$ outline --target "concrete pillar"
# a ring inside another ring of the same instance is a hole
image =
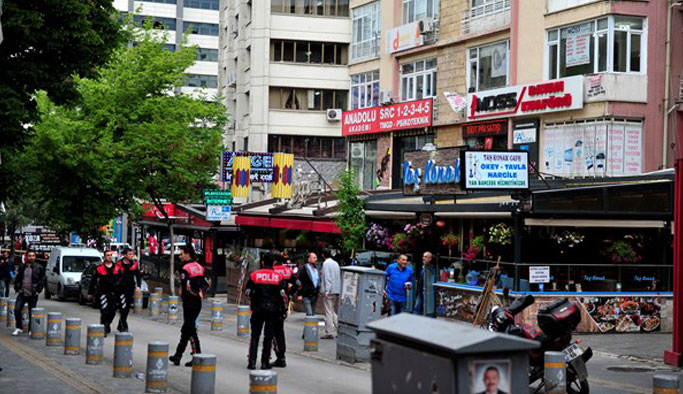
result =
[[[7,326],[8,327],[13,327],[16,325],[15,316],[15,304],[16,300],[14,299],[9,299],[8,302]]]
[[[273,371],[269,370],[255,370],[250,372],[250,394],[277,394],[277,373]]]
[[[315,316],[306,316],[304,324],[304,351],[318,351],[319,333],[319,318]]]
[[[66,355],[80,355],[81,318],[67,318],[65,321],[65,330],[64,353]]]
[[[8,313],[8,298],[4,297],[0,298],[0,326],[3,324],[7,325]]]
[[[37,307],[32,309],[31,317],[30,332],[30,338],[36,340],[40,340],[45,338],[45,327],[46,313],[44,308],[39,308]]]
[[[160,294],[156,293],[152,293],[150,296],[149,306],[150,312],[150,317],[154,318],[158,318],[160,314]]]
[[[62,314],[59,312],[48,312],[47,317],[46,344],[47,346],[52,347],[62,346]]]
[[[168,360],[169,344],[165,342],[152,342],[148,344],[148,351],[146,375],[145,393],[164,393],[168,391],[167,379],[168,377]]]
[[[99,365],[103,364],[103,356],[104,334],[104,325],[98,324],[93,324],[88,326],[87,331],[86,358],[86,364],[93,365]]]
[[[177,296],[169,296],[168,299],[168,304],[167,317],[169,321],[170,322],[174,322],[178,320],[178,309],[179,297]]]
[[[168,305],[167,296],[166,296],[162,294],[160,296],[160,312],[168,314]]]
[[[211,331],[223,331],[223,306],[222,302],[218,301],[214,301],[212,304],[211,317]]]
[[[134,294],[134,313],[139,313],[142,311],[143,307],[143,295],[141,291],[136,291]]]
[[[250,307],[245,305],[239,305],[238,307],[237,336],[245,336],[249,335],[250,330],[250,326],[249,315]]]
[[[215,394],[216,365],[216,356],[211,354],[195,354],[193,357],[193,362],[191,380],[191,394]]]
[[[680,394],[679,385],[679,377],[670,375],[655,375],[653,378],[653,394]]]
[[[566,394],[566,364],[563,352],[546,351],[544,358],[544,372],[545,394]]]
[[[132,356],[133,340],[133,335],[130,333],[123,332],[125,333],[116,333],[115,336],[114,363],[113,361],[113,377],[118,378],[130,378],[132,375],[132,368],[133,360]]]
[[[163,294],[163,288],[159,287],[155,287],[153,293],[155,293],[161,295]]]

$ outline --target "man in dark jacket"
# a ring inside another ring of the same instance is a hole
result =
[[[5,250],[0,257],[0,296],[9,297],[10,289],[10,284],[12,277],[13,266],[10,260],[9,255],[9,251]]]
[[[120,314],[119,323],[117,328],[119,332],[128,332],[127,316],[133,303],[135,291],[140,291],[142,283],[142,278],[138,262],[135,259],[135,252],[131,249],[127,247],[122,251],[123,259],[117,263],[122,275],[121,279],[120,309]]]
[[[292,268],[287,265],[282,264],[285,257],[281,256],[276,259],[273,269],[276,272],[281,275],[283,283],[284,282],[287,299],[284,305],[284,309],[278,318],[274,327],[273,326],[274,334],[274,345],[276,356],[276,361],[271,365],[274,367],[284,368],[286,365],[285,355],[286,351],[286,342],[284,330],[284,324],[286,317],[287,319],[288,306],[290,298],[296,292],[300,285],[299,280],[294,276]]]
[[[317,267],[317,255],[311,251],[308,256],[307,261],[303,268],[299,271],[298,278],[301,285],[298,294],[303,298],[303,302],[306,313],[306,316],[314,316],[320,287],[320,273]]]
[[[99,302],[100,308],[100,322],[105,328],[105,338],[111,331],[110,326],[115,316],[117,304],[120,296],[120,285],[122,274],[121,270],[117,265],[113,263],[113,250],[107,250],[104,254],[104,262],[97,267],[94,280],[92,280],[90,285],[89,294],[93,294],[97,290],[96,298]]]
[[[43,266],[35,261],[37,254],[33,251],[27,251],[27,262],[19,266],[15,282],[15,290],[17,294],[16,303],[14,312],[15,314],[16,328],[11,335],[17,336],[22,333],[24,328],[21,313],[25,304],[28,305],[29,317],[30,322],[32,310],[37,304],[38,295],[42,292],[45,279],[45,271]]]

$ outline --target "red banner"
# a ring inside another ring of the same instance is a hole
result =
[[[431,126],[432,122],[432,98],[420,100],[400,103],[391,105],[351,111],[342,113],[342,132],[343,136],[349,136],[363,134],[385,132],[396,130],[410,129]]]

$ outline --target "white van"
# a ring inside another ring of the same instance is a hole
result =
[[[102,260],[101,254],[98,250],[91,248],[58,247],[52,249],[46,268],[45,298],[49,300],[52,295],[56,295],[60,301],[68,297],[77,297],[82,272],[91,264],[99,264]]]

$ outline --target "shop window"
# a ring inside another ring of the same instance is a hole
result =
[[[319,137],[297,136],[286,136],[270,135],[268,138],[268,152],[274,152],[293,153],[297,156],[312,159],[327,159],[344,160],[346,156],[345,147],[345,138]]]
[[[645,73],[645,50],[644,46],[647,29],[645,18],[614,15],[558,29],[554,29],[547,32],[547,78],[553,79],[571,76],[605,72],[634,73]]]
[[[198,48],[197,53],[197,61],[204,61],[217,62],[218,60],[218,50],[216,49],[202,48]]]
[[[280,109],[306,111],[324,111],[328,109],[346,109],[346,98],[349,92],[338,90],[316,89],[307,89],[271,87],[269,93],[269,108],[274,109]]]
[[[509,41],[506,41],[469,49],[468,62],[468,89],[471,91],[479,91],[500,88],[508,85],[508,65]]]
[[[271,40],[271,62],[291,62],[307,64],[347,65],[347,46],[343,44],[315,42],[275,40]]]
[[[355,172],[358,184],[358,186],[364,190],[371,190],[376,188],[377,154],[377,140],[369,140],[371,141],[357,142],[350,142],[350,159],[349,161],[351,169]]]
[[[219,0],[184,0],[184,6],[189,8],[193,8],[213,10],[219,10]],[[172,3],[175,4],[175,1]]]
[[[411,23],[426,18],[437,18],[439,13],[439,0],[403,0],[402,3],[403,24]]]
[[[358,74],[351,75],[351,109],[354,110],[379,106],[379,70]]]
[[[380,1],[375,1],[352,10],[352,31],[351,54],[351,60],[355,61],[372,58],[379,56],[379,46],[381,34],[381,20]]]
[[[195,22],[190,22],[184,21],[184,30],[190,29],[190,33],[193,34],[201,35],[218,36],[219,28],[218,24],[207,23]],[[238,22],[236,19],[236,25]]]
[[[406,101],[417,100],[436,96],[436,59],[430,59],[428,60],[422,60],[411,63],[401,65],[401,100]]]
[[[280,13],[306,15],[329,16],[338,16],[345,17],[349,15],[349,0],[271,0],[271,13]]]
[[[217,76],[215,75],[191,74],[188,74],[187,81],[184,86],[192,87],[213,88],[217,88]]]

